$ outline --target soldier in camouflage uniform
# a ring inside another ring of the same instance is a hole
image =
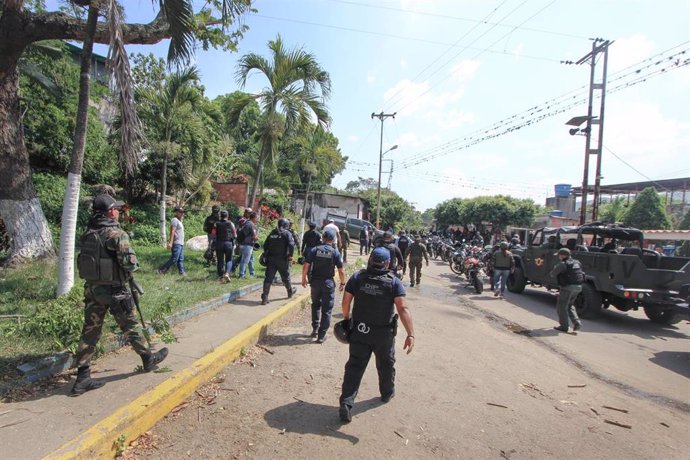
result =
[[[422,264],[422,259],[426,260],[426,267],[429,263],[428,254],[425,246],[421,242],[421,238],[416,238],[408,248],[405,253],[405,260],[409,259],[410,285],[412,288],[415,284],[419,285],[421,280]]]
[[[132,345],[135,352],[141,356],[144,370],[150,371],[167,356],[168,351],[165,347],[153,354],[144,339],[142,328],[134,316],[132,294],[126,286],[133,273],[139,268],[137,258],[131,246],[128,234],[119,227],[119,208],[125,204],[106,194],[95,197],[93,204],[93,216],[86,231],[80,241],[81,250],[78,259],[79,276],[85,280],[85,320],[76,357],[76,364],[78,368],[77,379],[71,391],[71,396],[76,396],[103,386],[105,382],[94,380],[90,378],[90,362],[102,333],[103,324],[106,312],[110,311],[124,335],[125,340]]]

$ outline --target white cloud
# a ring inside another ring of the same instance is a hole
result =
[[[636,34],[629,37],[619,38],[609,47],[609,63],[610,71],[614,72],[620,70],[638,62],[650,56],[654,48],[654,43],[645,36],[640,34]]]
[[[518,59],[521,57],[524,50],[524,43],[520,43],[514,47],[512,51],[513,55]]]
[[[481,63],[477,60],[464,60],[459,63],[453,66],[451,71],[453,79],[457,81],[465,82],[471,80],[475,75]]]

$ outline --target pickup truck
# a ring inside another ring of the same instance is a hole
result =
[[[555,279],[550,278],[549,273],[558,260],[557,252],[562,246],[571,249],[573,257],[582,263],[586,277],[582,292],[576,301],[576,308],[581,317],[594,317],[604,308],[613,307],[622,311],[643,309],[647,317],[654,322],[664,324],[674,324],[689,316],[690,276],[690,258],[663,256],[653,251],[643,248],[643,232],[637,229],[595,223],[574,227],[543,228],[536,231],[526,247],[519,247],[512,250],[516,263],[516,268],[508,281],[509,292],[522,293],[527,285],[558,289]]]

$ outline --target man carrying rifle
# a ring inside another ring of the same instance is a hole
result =
[[[131,344],[135,352],[141,356],[144,371],[150,371],[166,358],[168,351],[166,347],[154,353],[145,340],[144,332],[138,323],[133,311],[135,299],[128,286],[135,271],[139,268],[137,258],[132,248],[128,234],[121,229],[118,221],[120,207],[125,204],[121,201],[117,201],[109,195],[103,194],[96,197],[93,202],[93,216],[90,221],[87,230],[80,239],[81,250],[77,262],[80,277],[85,280],[85,320],[76,357],[77,379],[71,391],[70,396],[78,396],[88,391],[102,387],[105,382],[94,380],[90,378],[90,362],[102,333],[105,313],[109,310],[124,335],[125,340]]]

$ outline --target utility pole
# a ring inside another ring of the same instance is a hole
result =
[[[582,189],[582,200],[580,218],[580,224],[586,223],[587,217],[587,198],[589,183],[589,169],[590,155],[596,155],[596,174],[593,194],[592,215],[592,221],[596,221],[598,216],[601,173],[601,162],[603,142],[604,115],[607,73],[608,47],[614,42],[598,38],[593,40],[592,51],[574,63],[580,65],[586,63],[590,64],[590,77],[588,111],[586,128],[582,130],[586,135],[585,156]],[[603,53],[603,62],[600,80],[596,83],[596,67],[598,55]],[[599,115],[593,117],[593,105],[596,91],[600,100]],[[595,148],[592,147],[592,125],[598,125],[598,135]]]
[[[371,118],[379,118],[381,125],[380,144],[379,167],[378,177],[377,198],[376,223],[376,227],[380,229],[380,213],[381,191],[382,166],[383,152],[383,123],[386,118],[395,118],[396,112],[391,114],[387,114],[382,111],[382,112],[378,114],[374,113],[371,114]]]

